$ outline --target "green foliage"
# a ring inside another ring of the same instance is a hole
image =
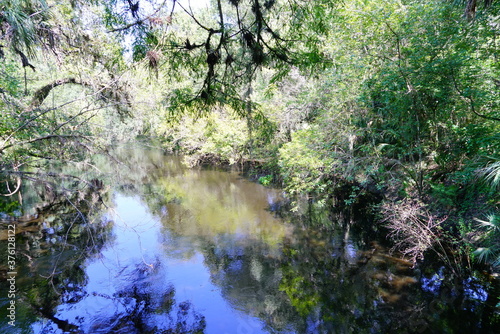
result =
[[[258,182],[263,185],[266,186],[270,185],[272,181],[273,177],[272,175],[265,175],[267,176],[263,176],[259,177]]]
[[[187,165],[192,166],[208,161],[225,161],[231,164],[235,164],[241,160],[247,144],[248,138],[246,122],[237,118],[232,117],[225,112],[222,111],[218,113],[213,113],[207,117],[195,119],[185,115],[181,122],[176,126],[172,128],[168,123],[166,127],[160,128],[160,131],[164,131],[168,133],[167,137],[168,139],[167,145],[170,150],[179,151],[184,154]]]
[[[492,266],[496,270],[500,269],[500,217],[498,214],[498,189],[500,177],[500,165],[498,159],[495,159],[485,167],[479,169],[478,174],[485,179],[487,187],[490,187],[492,195],[489,197],[493,199],[490,204],[492,208],[496,210],[495,213],[486,215],[486,219],[475,219],[478,223],[473,232],[476,236],[476,241],[472,244],[476,248],[473,253],[474,257],[480,262],[488,264]]]
[[[246,130],[246,125],[244,121],[221,117],[222,118],[210,119],[208,125],[205,129],[205,133],[206,139],[199,152],[202,154],[213,154],[220,157],[225,160],[229,161],[230,164],[236,164],[241,158],[240,154],[243,152],[247,141]]]
[[[132,55],[133,53],[133,60],[135,61],[139,61],[145,58],[148,50],[148,48],[146,45],[139,42],[138,44],[137,42],[133,44]]]
[[[0,92],[4,91],[14,98],[20,97],[22,90],[22,83],[20,79],[18,66],[16,66],[14,60],[9,57],[9,59],[5,59],[0,65],[0,73],[2,74],[0,77]]]
[[[283,177],[288,191],[292,194],[321,194],[327,185],[324,181],[324,178],[331,169],[335,162],[333,158],[325,155],[323,138],[319,137],[318,127],[314,126],[295,132],[292,137],[292,141],[283,145],[279,152],[280,156],[279,165]]]
[[[448,186],[443,184],[437,183],[439,184],[431,184],[432,191],[431,196],[438,201],[441,206],[447,207],[451,207],[457,204],[457,199],[459,187],[454,184]]]
[[[11,215],[17,212],[21,209],[21,206],[18,201],[7,201],[9,202],[4,201],[0,201],[0,215],[4,214]]]
[[[170,11],[169,5],[159,9],[148,17],[148,21],[154,21],[152,25],[127,23],[135,40],[134,45],[141,46],[137,58],[144,54],[145,49],[161,53],[160,60],[168,60],[165,68],[174,83],[179,80],[184,81],[189,77],[188,90],[182,90],[183,94],[166,94],[168,107],[176,113],[191,111],[197,108],[184,108],[185,102],[210,107],[222,104],[230,104],[233,110],[245,116],[249,99],[249,87],[262,69],[273,68],[276,78],[288,72],[291,64],[304,69],[310,69],[325,59],[319,47],[322,36],[327,30],[327,23],[323,15],[328,15],[335,6],[330,0],[312,4],[308,1],[289,2],[273,1],[263,3],[255,0],[244,0],[231,4],[224,1],[211,3],[211,7],[206,10],[192,10],[181,3],[176,4],[177,11]],[[112,1],[111,11],[115,11],[117,16],[125,17],[130,11],[120,12],[113,8],[117,3]],[[168,17],[168,22],[160,22],[160,13]],[[124,19],[129,22],[134,20],[128,16]]]

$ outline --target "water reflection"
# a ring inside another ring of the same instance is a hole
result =
[[[487,332],[487,326],[477,327],[478,319],[471,316],[474,312],[483,312],[482,304],[491,296],[473,280],[464,280],[456,290],[446,290],[449,285],[448,274],[444,269],[430,274],[414,270],[409,263],[390,253],[381,243],[371,240],[355,229],[356,225],[347,219],[311,209],[303,216],[278,214],[274,210],[281,205],[281,193],[245,180],[236,173],[197,169],[186,170],[175,157],[166,157],[158,150],[128,149],[117,151],[126,165],[96,157],[95,163],[101,172],[100,179],[111,190],[98,201],[89,198],[77,206],[65,201],[51,208],[51,213],[35,215],[32,221],[21,223],[17,238],[21,255],[18,284],[20,290],[17,332],[8,327],[2,312],[0,331],[11,333],[291,333],[394,333],[456,332],[464,329],[470,332]],[[7,301],[2,294],[0,301],[4,313]],[[456,321],[465,315],[469,317],[466,324]]]
[[[71,294],[76,300],[89,279],[83,267],[86,258],[98,255],[109,238],[111,227],[107,222],[94,219],[102,202],[98,201],[97,193],[90,191],[81,192],[67,193],[62,196],[53,196],[37,206],[30,214],[10,219],[8,223],[16,226],[16,288],[16,328],[7,324],[5,311],[8,301],[6,293],[0,296],[1,312],[0,330],[6,333],[32,333],[31,324],[39,323],[40,318],[49,319],[51,324],[61,331],[76,331],[78,327],[56,316],[55,308]],[[6,243],[0,243],[1,254],[7,254]],[[34,194],[27,191],[25,198],[35,198]],[[7,268],[0,267],[2,275],[7,272]],[[4,292],[5,281],[2,279],[1,285]],[[37,188],[31,188],[31,192],[36,192]]]

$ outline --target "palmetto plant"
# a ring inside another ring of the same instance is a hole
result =
[[[476,256],[479,262],[491,264],[494,268],[499,269],[500,267],[500,215],[496,214],[488,214],[484,220],[475,218],[479,224],[479,228],[482,233],[479,241],[482,246],[476,249],[473,254]],[[493,189],[500,189],[500,159],[479,170],[479,173],[488,183]]]
[[[34,56],[35,52],[34,47],[41,42],[46,42],[45,40],[50,29],[46,21],[50,15],[49,7],[45,0],[30,0],[26,1],[12,0],[7,0],[0,3],[0,23],[2,26],[2,32],[0,35],[0,40],[4,42],[14,50],[21,55]],[[29,66],[25,64],[23,59],[23,66]]]
[[[485,179],[490,183],[493,188],[499,188],[500,186],[500,160],[495,162],[494,162],[489,165],[481,170],[481,174],[484,175]]]
[[[492,214],[487,216],[485,220],[476,219],[479,223],[483,233],[480,239],[481,242],[484,246],[476,249],[473,254],[476,256],[479,262],[487,263],[492,265],[496,269],[500,268],[500,216]]]

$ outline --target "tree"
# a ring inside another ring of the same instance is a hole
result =
[[[94,44],[107,41],[99,28],[83,31],[82,22],[76,19],[70,21],[69,16],[81,10],[67,2],[50,5],[44,1],[9,1],[1,3],[0,18],[2,29],[0,42],[4,47],[2,53],[0,88],[0,107],[2,111],[0,118],[0,172],[5,182],[4,195],[14,195],[19,189],[20,179],[31,168],[39,168],[51,161],[84,161],[83,152],[93,151],[98,143],[94,136],[100,132],[91,122],[99,119],[103,113],[112,109],[118,114],[125,115],[130,107],[130,96],[122,87],[117,73],[121,70],[116,51],[117,44],[108,39],[107,48]],[[27,80],[26,66],[33,69],[29,84]],[[85,14],[79,20],[90,20],[95,19],[91,14]],[[24,92],[19,79],[24,69]],[[89,33],[95,38],[90,39]],[[28,172],[38,174],[32,170]]]
[[[307,1],[293,1],[289,2],[253,0],[243,1],[226,1],[212,1],[210,11],[193,10],[190,5],[182,1],[164,2],[149,11],[141,11],[139,2],[121,1],[106,1],[106,22],[111,31],[123,35],[130,33],[133,37],[133,59],[147,59],[149,66],[156,70],[160,67],[170,68],[171,74],[177,78],[176,73],[183,66],[195,81],[190,87],[178,89],[170,94],[170,104],[173,108],[182,109],[189,107],[207,106],[219,103],[228,104],[244,115],[247,109],[250,83],[254,80],[257,69],[268,66],[279,69],[275,78],[282,76],[293,64],[305,68],[324,60],[318,49],[319,40],[325,31],[325,17],[329,15],[334,5],[329,1],[322,1],[314,3]],[[190,20],[189,30],[183,30],[187,26],[183,23],[186,18]]]

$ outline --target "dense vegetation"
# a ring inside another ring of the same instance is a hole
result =
[[[26,177],[55,187],[54,178],[72,177],[47,173],[46,169],[53,160],[70,164],[89,164],[88,155],[118,141],[132,140],[138,136],[159,138],[164,149],[183,154],[188,165],[213,162],[259,166],[257,174],[263,184],[282,183],[298,207],[298,198],[306,196],[319,205],[348,208],[368,202],[399,248],[415,261],[431,250],[455,271],[462,271],[472,262],[497,270],[500,266],[500,111],[500,63],[499,59],[500,5],[495,1],[394,0],[388,1],[363,0],[349,1],[214,0],[195,9],[186,1],[75,0],[69,1],[5,0],[0,3],[0,165],[2,196],[12,199],[1,206],[1,211],[10,212],[23,200],[19,189]],[[97,185],[89,180],[80,180],[64,189],[69,192]]]

